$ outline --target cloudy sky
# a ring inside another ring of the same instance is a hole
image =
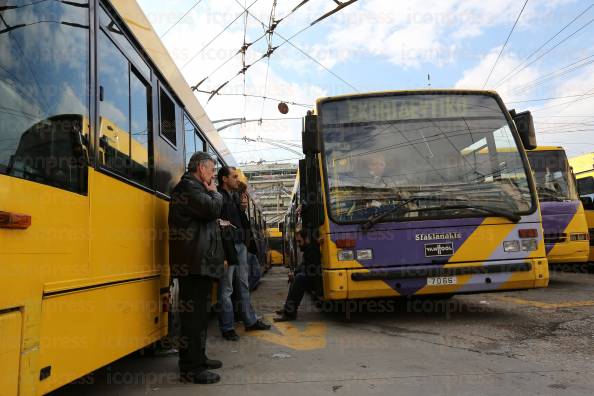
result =
[[[197,95],[212,120],[236,117],[252,119],[291,119],[266,121],[226,129],[220,132],[239,161],[286,160],[299,157],[295,152],[276,147],[278,142],[299,152],[300,118],[317,97],[356,92],[433,87],[448,88],[481,88],[496,89],[510,108],[533,110],[540,145],[563,145],[571,156],[594,151],[594,3],[589,0],[532,0],[528,2],[493,72],[488,76],[525,1],[512,0],[361,0],[302,32],[313,21],[337,5],[331,0],[310,0],[292,14],[293,9],[302,0],[278,0],[274,15],[280,22],[272,38],[272,47],[280,46],[269,59],[265,58],[255,63],[267,51],[268,43],[262,25],[270,20],[273,0],[138,0],[191,86],[205,79],[200,88],[210,92],[230,80],[220,93],[235,95],[216,96],[208,103],[208,94]],[[287,115],[280,114],[277,108],[278,102],[241,96],[244,92],[249,95],[261,95],[293,102]],[[245,41],[249,43],[256,42],[246,50],[246,65],[252,64],[245,76],[236,74],[242,69],[241,54],[235,55]],[[243,137],[261,138],[264,142],[246,143],[239,139]],[[247,24],[242,5],[251,6]]]

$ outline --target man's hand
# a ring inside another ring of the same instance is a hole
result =
[[[229,266],[228,263],[228,261],[226,260],[224,260],[224,270],[227,271]]]
[[[289,271],[288,276],[288,282],[291,283],[294,281],[295,275],[294,277],[294,273],[293,271]]]
[[[211,183],[207,184],[209,183],[203,182],[203,183],[205,187],[208,192],[213,192],[217,191],[217,189],[215,184],[212,180]]]

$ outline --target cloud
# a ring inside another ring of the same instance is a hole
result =
[[[504,54],[500,58],[485,88],[488,89],[496,89],[505,102],[519,101],[524,99],[531,94],[532,90],[527,90],[521,93],[516,92],[516,88],[534,80],[540,75],[539,71],[531,66],[523,69],[521,73],[513,74],[512,77],[502,82],[512,71],[520,69],[524,61],[512,53]],[[476,89],[481,89],[494,64],[501,49],[501,46],[493,49],[475,66],[463,72],[462,78],[455,84],[455,88]]]
[[[578,73],[561,81],[552,91],[551,97],[559,98],[544,102],[541,106],[531,108],[534,116],[538,142],[543,145],[560,145],[564,146],[569,157],[587,153],[594,152],[594,66],[590,65]],[[577,96],[568,98],[566,96]]]
[[[487,30],[496,27],[511,27],[521,6],[514,0],[487,0],[470,2],[465,0],[418,0],[402,3],[391,0],[369,0],[364,2],[358,2],[342,11],[329,23],[330,31],[325,41],[316,47],[327,47],[336,53],[364,54],[386,58],[392,63],[406,68],[417,67],[425,62],[441,65],[456,61],[455,52],[465,45],[465,40],[483,35]],[[531,26],[534,21],[550,15],[550,11],[571,0],[563,1],[547,2],[546,7],[527,7],[519,25],[516,29],[520,31]],[[334,63],[347,61],[353,57],[341,56]]]

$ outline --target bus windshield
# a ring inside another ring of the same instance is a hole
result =
[[[548,150],[546,151],[534,151],[528,152],[528,156],[535,180],[538,194],[541,201],[555,201],[578,200],[577,190],[571,174],[569,170],[568,162],[564,151],[560,150]]]
[[[335,221],[347,223],[367,221],[381,214],[382,221],[495,215],[502,212],[516,215],[532,211],[533,202],[525,164],[502,108],[494,97],[486,94],[417,93],[370,96],[359,96],[321,101],[319,108],[331,216]]]

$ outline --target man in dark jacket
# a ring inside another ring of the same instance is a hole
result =
[[[246,331],[259,330],[269,330],[270,326],[258,318],[251,303],[249,287],[246,236],[248,232],[244,227],[241,217],[239,202],[236,192],[239,186],[238,174],[235,168],[224,166],[218,171],[219,190],[223,197],[223,207],[221,213],[221,219],[230,222],[231,233],[225,233],[226,237],[232,238],[237,255],[237,264],[228,266],[221,280],[219,293],[221,310],[219,314],[219,325],[223,338],[232,341],[237,341],[239,337],[234,329],[234,315],[232,299],[234,279],[239,288],[240,310]]]
[[[319,245],[306,229],[301,229],[296,235],[296,241],[299,247],[303,252],[303,261],[297,268],[294,273],[289,273],[289,280],[291,284],[284,308],[276,312],[279,316],[273,319],[276,322],[282,322],[295,320],[297,316],[297,311],[300,304],[306,291],[311,291],[316,289],[316,282],[318,282],[321,269],[321,255]]]
[[[179,286],[179,305],[181,324],[181,338],[179,344],[179,359],[180,379],[185,382],[204,383],[217,383],[220,379],[219,375],[208,370],[222,367],[222,362],[215,360],[211,360],[206,357],[206,340],[212,280],[221,278],[225,265],[221,236],[217,220],[220,216],[223,200],[214,183],[215,161],[205,152],[196,152],[189,161],[187,171],[172,191],[169,209],[169,257],[172,276],[178,278]]]

